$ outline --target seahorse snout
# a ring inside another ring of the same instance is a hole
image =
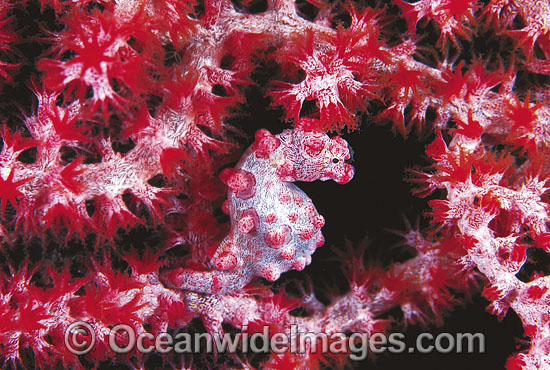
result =
[[[339,184],[344,184],[348,182],[353,178],[355,170],[354,167],[347,163],[343,163],[343,164],[333,169],[333,173],[332,178]]]

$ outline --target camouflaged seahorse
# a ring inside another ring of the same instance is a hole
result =
[[[282,273],[292,269],[301,270],[311,262],[311,256],[316,248],[325,244],[321,229],[325,222],[323,216],[318,213],[310,198],[292,182],[297,181],[311,181],[332,179],[341,184],[350,181],[355,173],[353,167],[344,161],[351,158],[346,140],[339,137],[332,138],[321,132],[301,127],[274,135],[263,129],[256,133],[255,141],[235,167],[223,170],[220,175],[221,179],[228,187],[228,199],[224,204],[224,211],[231,216],[231,229],[210,260],[215,269],[208,271],[198,271],[186,268],[179,268],[165,272],[162,277],[168,285],[181,289],[204,293],[226,293],[242,288],[256,276],[261,276],[270,281],[276,281]]]

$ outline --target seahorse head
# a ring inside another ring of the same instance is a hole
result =
[[[325,181],[331,179],[340,184],[348,183],[353,177],[354,173],[354,167],[345,162],[351,158],[348,143],[342,138],[338,136],[330,137],[322,132],[314,130],[304,130],[298,127],[297,129],[285,131],[281,136],[283,142],[285,147],[283,154],[284,159],[281,164],[279,173],[284,177],[287,176],[285,181],[313,181],[318,180]]]

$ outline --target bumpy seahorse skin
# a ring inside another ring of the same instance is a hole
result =
[[[228,187],[228,199],[224,204],[224,211],[231,216],[231,229],[212,257],[211,262],[214,269],[210,271],[199,271],[183,268],[166,271],[162,276],[166,283],[177,288],[205,293],[225,293],[242,288],[256,276],[261,276],[270,281],[276,281],[282,273],[292,269],[301,270],[311,262],[311,254],[325,242],[320,229],[324,224],[324,218],[317,211],[310,198],[292,182],[297,181],[333,180],[341,184],[350,181],[355,173],[353,167],[346,162],[350,157],[347,141],[339,137],[330,138],[325,134],[302,126],[293,130],[286,130],[277,136],[264,129],[257,131],[254,143],[245,153],[235,168],[224,169],[220,175],[221,179]]]

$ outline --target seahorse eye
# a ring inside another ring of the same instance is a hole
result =
[[[337,158],[333,158],[332,161],[332,163],[338,163],[339,161],[339,159]]]

